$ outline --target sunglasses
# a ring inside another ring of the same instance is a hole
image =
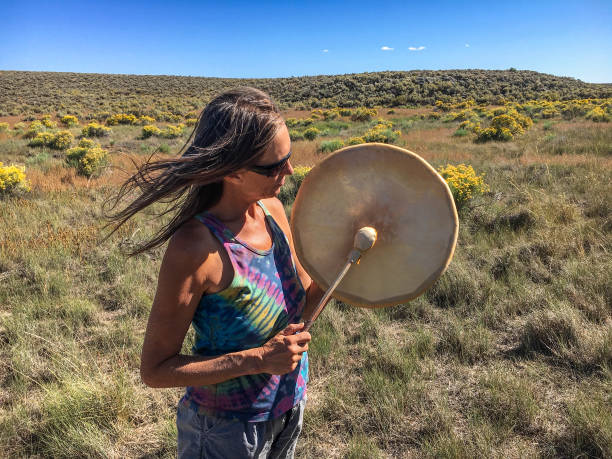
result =
[[[284,158],[279,161],[272,164],[266,165],[254,165],[249,168],[249,170],[264,176],[271,177],[279,174],[285,166],[290,157],[292,153],[291,150]]]

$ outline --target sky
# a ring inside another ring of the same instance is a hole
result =
[[[253,78],[355,73],[394,70],[501,69],[513,68],[576,78],[586,82],[612,83],[612,1],[516,0],[510,2],[450,1],[290,1],[142,1],[86,0],[74,1],[1,0],[0,12],[0,70],[15,70]]]

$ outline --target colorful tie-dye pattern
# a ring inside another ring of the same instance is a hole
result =
[[[213,215],[206,212],[196,216],[220,241],[226,249],[234,269],[234,277],[230,285],[221,292],[203,296],[194,315],[192,324],[196,332],[196,340],[193,349],[194,355],[213,356],[261,346],[289,324],[299,322],[305,301],[305,292],[297,275],[286,236],[261,202],[257,202],[265,213],[267,223],[273,234],[273,246],[267,251],[258,250],[241,241]],[[182,402],[190,404],[205,415],[256,422],[279,417],[298,403],[305,395],[308,372],[308,356],[304,352],[301,362],[293,372],[281,376],[266,374],[249,375],[236,378],[214,385],[188,388]]]

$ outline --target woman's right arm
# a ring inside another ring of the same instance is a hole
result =
[[[140,374],[143,382],[150,387],[180,387],[216,384],[239,376],[259,373],[282,374],[292,371],[301,359],[301,354],[308,349],[310,335],[306,332],[297,333],[304,324],[292,324],[261,347],[214,357],[191,356],[180,354],[183,341],[201,297],[206,288],[207,270],[211,268],[210,254],[215,250],[209,238],[195,237],[195,229],[181,228],[170,241],[160,269],[157,290],[148,321],[141,358]]]

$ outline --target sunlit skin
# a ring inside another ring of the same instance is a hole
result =
[[[194,219],[181,227],[170,240],[161,266],[156,294],[146,330],[141,360],[141,375],[144,382],[151,387],[179,387],[215,384],[243,375],[260,373],[285,374],[295,369],[311,338],[309,332],[300,332],[304,324],[293,324],[267,342],[264,346],[215,357],[180,355],[182,343],[202,295],[221,291],[231,283],[234,271],[225,249],[203,224]],[[307,320],[323,293],[305,272],[295,254],[290,228],[282,203],[276,198],[286,176],[293,173],[292,165],[288,160],[284,167],[276,176],[268,177],[249,170],[242,170],[224,177],[222,198],[209,211],[224,223],[238,237],[253,247],[264,250],[272,246],[272,237],[263,212],[256,202],[261,200],[288,238],[299,278],[308,294],[303,318]],[[288,132],[283,122],[272,143],[256,164],[263,166],[276,163],[290,153],[291,143]]]

